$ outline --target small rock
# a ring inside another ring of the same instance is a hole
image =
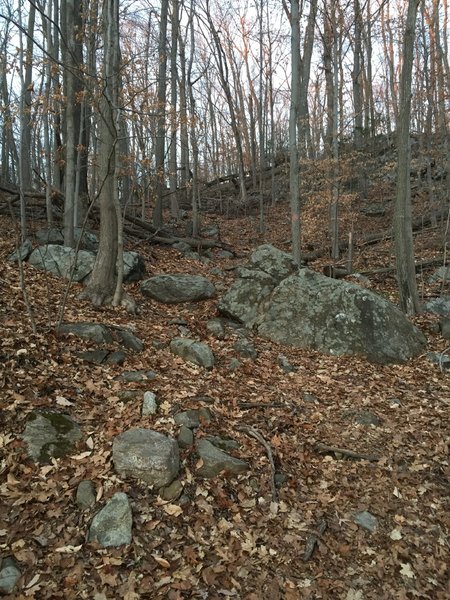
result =
[[[378,523],[377,518],[368,511],[362,511],[355,514],[353,518],[354,522],[358,525],[372,533],[376,531]]]
[[[132,513],[130,503],[127,495],[122,492],[117,492],[107,503],[101,511],[94,516],[90,527],[88,537],[88,541],[94,541],[104,548],[125,545],[131,543],[132,537]]]
[[[447,317],[440,320],[439,326],[441,334],[444,339],[450,340],[450,318]]]
[[[206,324],[206,328],[209,333],[218,339],[225,339],[225,328],[222,320],[217,318],[209,320]]]
[[[191,409],[177,413],[174,417],[175,424],[182,425],[191,429],[198,428],[200,425],[202,420],[209,422],[212,420],[212,415],[208,408],[202,408],[198,410]]]
[[[282,370],[286,373],[294,372],[298,369],[293,365],[292,365],[285,355],[281,354],[279,354],[278,359],[278,364]]]
[[[77,488],[76,497],[76,502],[79,507],[83,509],[89,508],[95,504],[96,498],[96,494],[95,487],[92,481],[88,480],[84,480],[79,483]]]
[[[140,370],[137,371],[125,371],[120,375],[114,378],[116,380],[120,380],[128,382],[141,382],[154,379],[158,376],[154,371]]]
[[[191,251],[191,246],[184,242],[180,241],[173,244],[172,243],[172,247],[179,251],[183,255]]]
[[[378,416],[371,412],[367,410],[357,411],[352,410],[348,410],[343,413],[343,418],[353,420],[356,424],[367,425],[379,426],[382,424],[382,420]]]
[[[177,479],[177,480],[173,481],[169,486],[164,487],[159,490],[159,494],[163,500],[171,502],[177,500],[181,495],[183,491],[183,486],[181,481]]]
[[[126,357],[124,352],[120,350],[108,353],[107,357],[106,358],[106,363],[108,364],[119,365],[123,365],[124,362]]]
[[[239,449],[240,446],[238,442],[235,440],[227,438],[227,439],[216,436],[205,436],[204,440],[205,439],[211,442],[215,446],[220,449],[224,451],[229,451],[235,449]]]
[[[258,353],[254,345],[250,340],[244,338],[236,341],[233,347],[236,352],[245,358],[256,359],[258,355]]]
[[[233,253],[226,250],[220,250],[217,254],[217,258],[222,259],[230,259],[234,258],[234,254]]]
[[[233,358],[229,361],[228,366],[228,368],[232,371],[234,371],[238,369],[241,365],[241,363],[238,359],[234,358]]]
[[[20,257],[20,261],[26,261],[29,256],[33,250],[31,241],[28,239],[26,239],[17,250],[17,249],[8,257],[7,261],[10,263],[18,262]]]
[[[450,313],[450,295],[434,298],[430,300],[426,303],[425,308],[427,311],[445,316],[448,316]]]
[[[113,342],[113,338],[109,329],[105,325],[97,323],[63,323],[58,328],[58,333],[69,334],[71,333],[79,338],[90,340],[98,344],[109,344]]]
[[[214,356],[211,350],[206,344],[187,338],[176,338],[170,342],[170,349],[172,353],[177,355],[186,360],[209,370],[213,368],[215,360],[214,361]]]
[[[194,442],[194,436],[192,430],[184,425],[181,425],[177,440],[180,448],[188,448],[192,446]]]
[[[444,370],[450,369],[450,356],[441,353],[429,352],[427,355],[428,360],[431,362]]]
[[[318,398],[314,395],[309,393],[304,393],[303,398],[304,401],[309,403],[318,404],[319,402]]]
[[[120,401],[124,402],[128,402],[135,399],[141,392],[140,390],[121,390],[117,392],[117,395]]]
[[[8,556],[0,560],[0,594],[12,594],[16,585],[22,574],[20,570],[14,557],[12,556]]]
[[[179,473],[179,449],[175,439],[149,429],[141,429],[137,428],[128,430],[115,437],[113,444],[113,450],[112,457],[115,469],[121,477],[134,477],[156,487],[163,487],[171,483]]]
[[[105,362],[110,353],[106,350],[96,349],[98,350],[92,350],[77,352],[74,354],[80,359],[92,364],[101,364]]]
[[[274,477],[275,483],[277,487],[281,487],[289,478],[285,473],[280,472],[276,472]]]
[[[199,455],[203,462],[203,465],[199,468],[198,473],[201,476],[207,478],[214,478],[222,472],[233,474],[237,474],[248,470],[249,466],[245,461],[235,458],[219,449],[206,439],[201,439],[197,441],[196,448]]]
[[[120,329],[117,331],[117,335],[121,344],[127,349],[132,350],[136,352],[140,352],[143,350],[144,346],[143,342],[138,338],[130,331],[126,329]]]
[[[150,391],[145,391],[142,408],[142,414],[143,416],[156,414],[157,410],[156,394]]]

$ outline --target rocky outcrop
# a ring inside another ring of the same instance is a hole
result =
[[[265,245],[252,255],[249,266],[238,273],[238,278],[219,304],[220,311],[255,329],[261,336],[286,345],[313,349],[333,355],[362,355],[374,362],[384,363],[405,361],[421,353],[426,343],[424,336],[406,317],[398,308],[384,298],[371,291],[354,284],[329,278],[308,269],[289,274],[289,255],[275,249],[272,256],[271,246]]]
[[[156,487],[166,486],[172,482],[178,474],[179,466],[179,453],[178,446],[175,440],[160,433],[149,429],[131,429],[119,435],[113,441],[113,459],[114,467],[121,477],[133,477]]]
[[[141,287],[141,291],[143,295],[149,297],[162,303],[172,304],[184,302],[191,302],[205,300],[215,297],[216,292],[214,286],[207,278],[198,275],[176,274],[162,274],[150,278],[142,282]]]
[[[32,253],[29,258],[29,263],[36,268],[53,273],[54,275],[68,279],[72,278],[73,281],[80,282],[84,280],[92,271],[95,260],[95,256],[91,251],[79,250],[77,254],[73,248],[53,244],[37,247]]]

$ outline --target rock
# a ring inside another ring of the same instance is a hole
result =
[[[77,357],[87,362],[94,364],[100,364],[104,363],[109,355],[109,351],[100,349],[95,349],[97,350],[92,350],[77,352],[75,354]]]
[[[384,216],[386,212],[386,206],[383,204],[372,204],[362,208],[360,211],[363,214],[369,217],[375,217]]]
[[[448,296],[443,296],[431,299],[425,305],[425,309],[430,312],[441,315],[446,316],[450,316],[450,295],[446,295]]]
[[[8,556],[0,560],[0,594],[8,595],[13,593],[18,581],[22,575],[20,570],[14,557],[12,556]]]
[[[41,245],[53,244],[60,245],[64,245],[64,231],[56,228],[51,228],[49,229],[40,229],[35,232],[35,240]],[[93,233],[86,230],[83,231],[80,227],[74,228],[74,236],[75,244],[77,244],[82,234],[82,238],[79,247],[80,249],[93,252],[97,252],[99,243],[97,236]]]
[[[265,244],[258,247],[252,254],[250,258],[250,268],[262,271],[269,275],[278,283],[293,273],[297,271],[297,267],[293,261],[291,254],[282,251],[269,244]]]
[[[298,347],[312,348],[333,355],[361,355],[376,363],[390,363],[403,362],[421,353],[426,343],[425,337],[406,317],[399,309],[385,299],[371,291],[350,283],[332,279],[303,268],[298,275],[293,275],[282,281],[274,292],[257,328],[259,335],[277,342]]]
[[[276,280],[268,274],[259,270],[240,268],[238,271],[239,278],[235,281],[219,302],[218,307],[221,313],[227,316],[237,320],[251,328],[258,320],[266,302],[270,299],[270,296],[277,284]]]
[[[258,354],[254,345],[250,340],[244,338],[236,341],[233,347],[236,352],[245,358],[256,359]]]
[[[179,425],[183,425],[188,428],[192,429],[197,428],[201,425],[202,420],[206,422],[211,422],[212,418],[211,411],[207,408],[202,408],[197,410],[196,409],[192,409],[180,412],[175,415],[174,418],[175,423]]]
[[[84,323],[64,323],[59,326],[58,333],[70,334],[71,333],[80,338],[93,341],[99,344],[109,344],[113,342],[113,338],[109,329],[104,325],[97,323],[91,323],[88,322]]]
[[[194,442],[194,436],[192,430],[184,425],[181,425],[177,440],[180,448],[187,448],[192,446]]]
[[[118,338],[120,343],[127,349],[132,350],[136,352],[140,352],[144,350],[144,345],[142,341],[138,338],[128,329],[122,328],[114,330]]]
[[[215,360],[212,351],[206,344],[187,338],[176,338],[170,342],[170,349],[172,353],[181,357],[186,361],[191,362],[197,365],[205,368],[209,370],[213,368]]]
[[[222,319],[218,318],[214,318],[207,321],[206,326],[207,331],[212,335],[218,339],[225,339],[225,328]]]
[[[126,357],[124,352],[122,350],[118,350],[118,351],[109,352],[106,358],[106,363],[108,364],[119,365],[123,365]]]
[[[201,229],[201,236],[205,238],[219,239],[220,237],[220,229],[219,224],[215,223],[213,223],[207,226],[206,226]]]
[[[27,260],[33,250],[31,241],[27,238],[20,246],[17,251],[17,249],[8,257],[7,261],[10,263],[18,262],[20,257],[21,262]]]
[[[146,391],[144,394],[142,409],[142,416],[152,415],[156,414],[157,410],[156,394],[150,391]]]
[[[82,439],[82,434],[79,426],[69,415],[50,411],[31,412],[22,437],[27,444],[29,456],[39,463],[50,463],[52,458],[59,458],[66,455],[74,450],[75,443]]]
[[[450,318],[448,317],[440,320],[439,327],[441,334],[444,339],[450,340]]]
[[[429,279],[429,283],[433,283],[440,282],[450,283],[450,266],[441,266],[431,275]]]
[[[179,251],[181,254],[185,254],[191,252],[191,246],[187,243],[185,242],[179,241],[172,244],[172,247]]]
[[[96,500],[96,494],[95,487],[92,481],[88,480],[84,480],[79,483],[77,488],[76,497],[76,502],[79,507],[83,509],[89,508],[95,504]]]
[[[173,481],[169,486],[164,487],[159,490],[159,494],[163,500],[170,502],[177,500],[181,495],[183,491],[183,485],[181,481],[177,479],[177,480]]]
[[[431,352],[430,351],[427,355],[428,360],[439,367],[440,368],[444,370],[450,369],[450,357],[446,354]]]
[[[303,396],[303,400],[306,402],[315,404],[319,404],[318,398],[312,394],[308,393],[304,393]]]
[[[207,278],[197,275],[178,274],[172,275],[168,274],[155,276],[142,282],[141,287],[142,294],[160,302],[170,304],[185,302],[191,302],[209,299],[214,297],[216,292],[212,283]]]
[[[382,420],[378,416],[371,412],[367,410],[356,411],[354,410],[348,410],[343,413],[343,419],[350,419],[358,424],[370,426],[372,425],[377,427],[382,425]]]
[[[124,282],[128,283],[136,281],[143,279],[146,274],[146,270],[145,261],[143,257],[136,252],[132,251],[127,251],[123,253],[124,275]]]
[[[171,483],[178,473],[179,467],[179,453],[178,446],[175,440],[160,433],[149,429],[131,429],[119,435],[113,440],[113,452],[112,457],[115,468],[121,477],[134,477],[156,487],[162,487]]]
[[[362,511],[355,514],[353,518],[354,522],[358,525],[372,533],[376,531],[378,525],[378,521],[376,517],[369,512],[365,511]]]
[[[276,472],[274,476],[274,480],[275,484],[277,487],[281,487],[289,478],[285,473],[281,472]]]
[[[134,400],[137,396],[141,394],[141,390],[120,390],[117,392],[117,396],[121,402],[128,402]]]
[[[238,369],[241,365],[241,363],[238,359],[234,358],[233,358],[229,361],[228,366],[228,368],[232,371],[234,371]]]
[[[141,382],[155,379],[158,375],[156,373],[150,370],[139,370],[135,371],[126,371],[114,378],[117,380],[120,380],[128,382]]]
[[[223,472],[231,474],[237,474],[248,470],[249,466],[245,461],[235,458],[219,449],[206,439],[199,439],[196,444],[196,448],[199,456],[203,462],[202,466],[198,470],[199,475],[206,478],[213,478]]]
[[[290,362],[285,355],[281,354],[279,354],[278,359],[278,364],[282,370],[286,373],[289,373],[297,371],[297,368],[293,365]]]
[[[127,495],[122,492],[117,492],[106,504],[101,511],[94,516],[89,530],[88,541],[94,541],[104,548],[121,546],[130,544],[132,539],[132,513],[130,503]]]
[[[234,254],[231,252],[227,250],[219,250],[217,254],[217,258],[222,259],[230,259],[234,258]]]
[[[235,440],[227,438],[222,438],[218,436],[205,436],[204,440],[205,439],[210,442],[215,446],[223,451],[227,451],[235,449],[239,449],[239,443]]]
[[[74,249],[67,247],[53,244],[37,247],[32,253],[29,258],[29,263],[36,268],[53,273],[54,275],[68,279],[72,278],[74,282],[81,282],[91,273],[95,261],[95,257],[94,253],[84,250],[79,250],[77,256]]]

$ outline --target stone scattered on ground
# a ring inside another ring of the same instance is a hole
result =
[[[124,348],[137,352],[141,352],[144,348],[144,345],[142,341],[133,334],[129,329],[123,328],[115,328],[112,332],[114,334],[115,332],[119,342]]]
[[[441,353],[437,352],[428,352],[427,355],[428,360],[444,370],[450,369],[450,357],[446,354]]]
[[[188,428],[193,429],[200,427],[202,421],[209,423],[212,419],[212,415],[210,409],[203,407],[199,409],[191,409],[184,411],[175,414],[174,418],[175,424],[182,425]]]
[[[227,438],[222,438],[218,436],[205,436],[204,440],[205,439],[210,442],[215,446],[220,449],[224,451],[228,451],[238,449],[240,447],[239,443],[235,440]]]
[[[181,495],[183,491],[183,486],[182,482],[178,479],[176,479],[169,485],[160,489],[159,494],[163,500],[170,502],[177,500]]]
[[[207,321],[206,326],[206,330],[212,335],[218,339],[225,339],[225,328],[222,320],[218,318],[214,318]]]
[[[117,391],[117,396],[121,402],[129,402],[136,399],[142,393],[141,390],[130,390],[124,389],[126,390],[121,390]]]
[[[81,236],[81,241],[79,244],[79,249],[93,252],[97,252],[99,243],[98,238],[95,234],[80,227],[76,227],[74,230],[74,238],[75,244],[78,244]],[[34,237],[39,245],[45,245],[49,244],[64,245],[64,233],[62,229],[54,228],[44,228],[36,231]]]
[[[203,463],[196,473],[203,478],[212,478],[217,476],[223,472],[227,474],[236,474],[244,472],[249,469],[249,465],[245,461],[236,458],[222,451],[209,441],[205,439],[201,439],[196,442],[196,450]]]
[[[137,370],[135,371],[125,371],[120,375],[119,375],[113,379],[127,382],[133,382],[135,383],[147,381],[155,379],[158,375],[156,373],[150,370]]]
[[[442,266],[435,270],[434,273],[430,276],[429,281],[429,283],[434,283],[438,282],[442,283],[445,282],[446,284],[450,284],[450,266]]]
[[[117,492],[106,504],[99,513],[95,515],[90,526],[87,540],[96,542],[103,548],[120,546],[130,544],[132,540],[132,513],[130,503],[127,495],[122,492]]]
[[[106,350],[98,349],[96,350],[92,350],[77,352],[74,354],[80,359],[93,364],[101,364],[105,362],[107,357],[110,353]]]
[[[233,358],[229,361],[228,366],[229,370],[233,371],[238,370],[241,365],[241,363],[238,359],[234,358]]]
[[[157,408],[156,394],[151,391],[145,391],[144,395],[142,407],[142,416],[155,415],[157,412]]]
[[[244,325],[255,328],[258,334],[275,342],[301,348],[309,348],[333,355],[363,355],[373,362],[383,363],[403,362],[422,353],[427,340],[398,308],[384,298],[360,286],[340,280],[332,279],[308,269],[292,273],[291,256],[267,245],[256,249],[246,267],[238,270],[238,278],[219,303],[219,308],[223,314],[241,321]]]
[[[158,487],[168,486],[177,476],[179,469],[179,450],[176,440],[153,430],[136,428],[128,430],[117,436],[114,440],[112,457],[115,469],[121,477],[132,477]]]
[[[109,344],[113,342],[113,337],[108,327],[99,323],[87,323],[63,323],[58,328],[58,333],[68,334],[72,334],[80,338],[92,341],[99,344]]]
[[[6,595],[13,594],[17,584],[22,574],[14,557],[12,556],[7,556],[3,558],[0,557],[0,595]]]
[[[382,420],[375,414],[368,410],[354,411],[356,410],[348,410],[343,413],[343,418],[347,420],[351,420],[355,423],[368,426],[372,425],[377,427],[382,425]]]
[[[438,297],[430,300],[425,304],[425,310],[426,310],[432,313],[437,314],[444,316],[450,316],[450,294],[445,296]]]
[[[297,368],[289,361],[285,355],[279,353],[278,358],[278,364],[280,367],[285,373],[289,373],[297,371]]]
[[[314,395],[309,393],[304,393],[303,395],[303,399],[304,401],[309,403],[318,404],[319,402],[318,398]]]
[[[216,292],[213,284],[207,278],[198,275],[176,274],[166,274],[152,277],[142,282],[141,287],[141,291],[143,295],[163,303],[170,304],[185,302],[191,302],[205,300],[213,298]]]
[[[50,463],[52,458],[59,458],[72,452],[77,442],[82,439],[82,435],[80,427],[69,415],[51,411],[43,410],[42,412],[34,411],[30,414],[24,431],[22,437],[27,444],[29,456],[34,460],[42,464]]]
[[[378,519],[368,511],[360,511],[362,512],[355,513],[353,517],[354,522],[361,527],[372,533],[376,531],[378,524]]]
[[[7,262],[14,263],[19,261],[26,261],[30,255],[33,249],[31,241],[27,238],[19,247],[18,249],[14,250],[14,252],[8,257]]]
[[[258,355],[258,353],[253,342],[245,338],[241,338],[236,341],[233,346],[234,350],[241,356],[245,358],[256,359]]]
[[[76,495],[76,503],[80,508],[85,509],[92,507],[96,501],[96,492],[95,487],[92,481],[88,480],[84,480],[79,483],[77,488]]]
[[[180,448],[188,448],[193,446],[194,440],[194,435],[192,431],[193,430],[183,424],[180,428],[179,433],[177,439],[178,444]]]
[[[34,249],[29,258],[28,263],[38,269],[50,272],[56,276],[71,279],[76,282],[81,282],[91,273],[95,261],[95,257],[94,253],[84,250],[79,250],[77,254],[74,249],[69,247],[52,244],[44,245]]]
[[[175,338],[170,343],[170,349],[172,353],[183,358],[186,362],[191,362],[197,365],[205,368],[209,370],[213,368],[215,361],[214,356],[210,348],[206,344],[187,338]]]
[[[127,251],[123,253],[123,264],[124,268],[123,279],[124,283],[128,283],[136,281],[143,279],[146,274],[146,270],[144,258],[135,251]]]

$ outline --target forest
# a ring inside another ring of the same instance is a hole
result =
[[[449,597],[450,525],[449,407],[450,403],[450,89],[448,0],[0,0],[0,596],[17,599],[107,599],[378,600],[443,599]]]

